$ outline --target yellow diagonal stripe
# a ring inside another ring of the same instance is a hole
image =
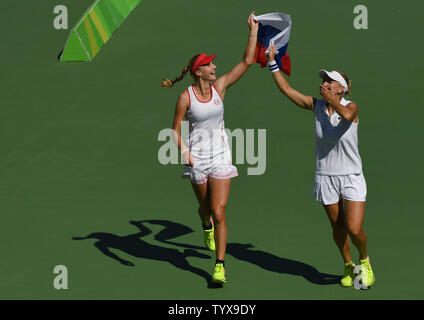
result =
[[[85,20],[84,18],[84,24],[89,38],[90,44],[92,51],[92,57],[96,56],[99,50],[97,45],[93,31],[87,16]]]
[[[103,26],[103,25],[94,9],[89,13],[89,14],[101,37],[104,43],[106,43],[109,38],[109,36]]]

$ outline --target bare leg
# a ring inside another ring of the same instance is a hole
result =
[[[208,226],[210,223],[211,211],[210,196],[210,192],[207,183],[203,184],[196,184],[192,183],[192,186],[198,200],[199,204],[198,213],[202,222],[203,226]]]
[[[351,262],[350,243],[348,234],[348,230],[346,226],[343,209],[342,203],[340,201],[339,203],[328,205],[323,205],[331,224],[333,231],[333,238],[343,258],[345,263]]]
[[[229,196],[231,179],[219,179],[209,178],[210,195],[211,203],[211,209],[212,215],[215,225],[215,233],[216,255],[217,260],[224,260],[226,249],[227,237],[228,235],[225,211]]]
[[[355,201],[343,200],[343,204],[344,214],[348,231],[351,239],[354,244],[359,251],[360,259],[363,260],[368,257],[367,252],[367,236],[363,229],[364,214],[365,206],[365,202]]]

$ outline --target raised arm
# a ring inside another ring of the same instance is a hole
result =
[[[187,146],[185,146],[181,136],[181,124],[187,111],[189,107],[189,102],[190,98],[188,93],[186,89],[179,97],[176,106],[173,122],[173,140],[177,145],[183,156],[183,162],[193,167],[194,165],[194,161]]]
[[[314,108],[313,96],[307,96],[299,92],[291,87],[281,72],[277,71],[278,72],[272,72],[273,77],[276,84],[279,89],[283,93],[293,102],[300,107],[306,109],[311,110],[315,109]],[[266,56],[269,64],[275,63],[274,59],[276,52],[274,45],[271,45],[269,52]]]
[[[225,90],[239,80],[242,76],[247,70],[254,62],[254,58],[256,47],[257,38],[258,30],[258,22],[254,20],[254,10],[249,16],[248,20],[248,24],[250,28],[248,43],[246,47],[242,61],[235,66],[231,71],[217,79],[214,84],[217,89],[220,93],[222,98],[223,98],[225,94]]]

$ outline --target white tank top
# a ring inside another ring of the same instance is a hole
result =
[[[326,175],[343,175],[358,174],[362,173],[362,163],[358,148],[358,124],[352,121],[348,121],[344,119],[335,111],[329,116],[325,100],[317,100],[314,107],[315,119],[315,139],[316,161],[316,173]],[[340,103],[345,106],[352,102],[351,101],[342,98]]]
[[[211,92],[209,101],[203,102],[198,99],[192,85],[187,89],[190,100],[190,106],[185,116],[189,123],[189,135],[188,139],[189,149],[196,161],[210,161],[215,163],[220,162],[218,158],[222,158],[222,163],[231,163],[231,159],[228,159],[228,153],[229,149],[228,138],[225,129],[223,117],[224,113],[224,104],[218,92],[215,87],[211,84]]]

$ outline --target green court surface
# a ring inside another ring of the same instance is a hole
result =
[[[201,0],[161,1],[143,0],[91,63],[60,63],[56,60],[70,30],[54,30],[55,5],[67,5],[70,29],[93,0],[63,0],[27,1],[20,4],[7,0],[0,3],[1,26],[0,191],[1,232],[0,299],[262,299],[275,300],[298,299],[423,299],[423,226],[422,191],[424,151],[422,137],[424,111],[420,97],[423,72],[421,30],[423,4],[419,1],[270,1]],[[182,165],[161,165],[158,160],[160,130],[171,127],[176,98],[191,83],[188,77],[171,89],[160,88],[159,83],[163,76],[177,77],[190,57],[197,53],[217,54],[218,77],[241,60],[248,35],[247,17],[253,9],[258,14],[283,12],[291,15],[293,23],[288,52],[292,59],[291,86],[306,94],[319,96],[317,72],[322,68],[343,70],[352,80],[352,100],[358,103],[360,112],[359,141],[368,193],[364,228],[368,235],[368,247],[376,277],[376,284],[368,291],[341,288],[335,283],[344,266],[332,238],[330,225],[322,208],[312,197],[315,164],[313,114],[296,107],[276,89],[269,71],[255,64],[240,81],[227,91],[225,99],[225,125],[230,129],[260,129],[266,129],[266,172],[258,176],[247,175],[248,163],[238,165],[239,177],[233,179],[227,211],[229,234],[226,262],[228,283],[222,288],[209,288],[208,283],[215,259],[214,254],[203,250],[201,226],[197,214],[197,203],[188,181],[181,179]],[[367,30],[355,30],[353,8],[358,4],[367,5],[369,21]],[[68,290],[56,290],[53,285],[57,264],[68,268]],[[92,234],[90,239],[72,240]]]

